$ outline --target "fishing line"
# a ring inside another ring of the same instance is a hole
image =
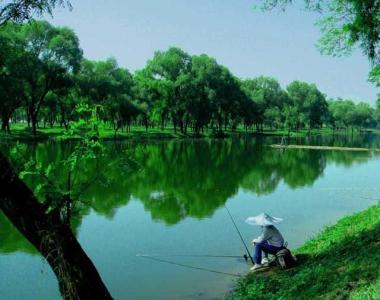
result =
[[[237,231],[242,242],[243,243],[247,253],[253,265],[254,263],[254,262],[249,250],[239,230],[229,210],[227,206],[225,204],[225,207],[234,226]]]
[[[172,261],[159,258],[151,256],[138,256],[140,257],[164,263],[170,264],[187,268],[192,269],[209,272],[219,274],[237,277],[241,277],[242,275],[234,273],[230,273],[201,267],[189,265],[187,264],[179,263]]]
[[[238,256],[236,255],[219,255],[201,254],[183,254],[167,255],[149,254],[138,254],[135,256],[140,257],[198,257],[217,258],[244,258],[246,261],[248,257],[246,254]]]

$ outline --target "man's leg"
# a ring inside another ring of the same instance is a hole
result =
[[[262,250],[268,246],[269,246],[267,242],[265,240],[264,242],[258,243],[255,244],[254,255],[253,254],[253,259],[256,265],[257,264],[261,264],[262,258],[262,253],[263,251],[266,258],[268,254],[264,251]]]
[[[263,244],[262,244],[261,248],[263,253],[267,256],[265,257],[268,257],[268,253],[269,254],[275,255],[279,250],[283,249],[283,247],[278,247],[270,245],[267,243]]]

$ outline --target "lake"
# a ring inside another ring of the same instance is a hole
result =
[[[90,181],[94,173],[101,174],[101,180],[94,183],[81,196],[83,203],[78,209],[77,216],[72,223],[80,243],[94,263],[114,298],[120,299],[218,299],[233,288],[238,276],[248,273],[249,265],[242,259],[245,249],[229,217],[225,205],[229,208],[247,244],[260,234],[260,229],[244,223],[245,218],[264,212],[284,218],[284,222],[278,226],[291,248],[296,248],[341,217],[362,210],[378,201],[380,189],[379,183],[380,155],[373,152],[326,151],[298,149],[272,149],[267,146],[280,138],[235,138],[222,140],[184,140],[147,142],[106,142],[107,155],[81,172],[84,181]],[[12,226],[4,216],[0,214],[0,290],[4,299],[60,299],[56,278],[49,266],[17,231]],[[320,145],[379,148],[380,137],[371,135],[355,136],[292,138],[291,143]],[[46,143],[27,145],[27,152],[44,165],[61,159],[71,151],[72,143]],[[30,180],[27,184],[36,185],[36,181]],[[204,255],[229,257],[202,257]]]

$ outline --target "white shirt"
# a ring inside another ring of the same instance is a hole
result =
[[[263,226],[263,231],[261,235],[256,239],[255,238],[256,243],[260,243],[266,241],[269,243],[267,244],[277,247],[282,247],[284,244],[284,238],[276,227],[272,225],[268,225],[270,226]]]

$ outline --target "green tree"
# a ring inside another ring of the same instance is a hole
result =
[[[8,187],[0,189],[0,209],[12,223],[35,247],[48,262],[57,277],[62,297],[66,299],[90,299],[94,298],[113,299],[101,279],[94,265],[81,247],[67,222],[62,221],[60,212],[49,210],[45,203],[40,203],[33,193],[17,175],[4,154],[0,150],[0,185]],[[41,42],[39,51],[25,56],[28,60],[23,59],[18,62],[22,66],[31,67],[27,64],[40,60],[46,63],[43,70],[37,74],[46,78],[36,78],[33,84],[28,86],[28,80],[23,80],[23,86],[30,95],[36,95],[36,90],[40,88],[39,84],[45,80],[45,89],[49,90],[55,85],[51,85],[52,76],[47,76],[52,69],[59,69],[61,75],[70,69],[75,72],[75,63],[72,59],[67,60],[66,51],[70,51],[70,36],[75,36],[66,29],[62,29],[60,33],[66,33],[66,37],[56,37],[50,41],[50,51],[44,51],[45,44]],[[5,5],[0,7],[0,30],[8,20],[22,21],[29,18],[32,13],[36,11],[40,13],[50,10],[57,3],[63,3],[63,1],[31,1],[7,1]],[[1,85],[9,79],[3,76],[9,69],[4,68],[2,59],[0,61],[0,80]],[[30,38],[20,49],[24,50],[29,47],[33,49],[33,44]],[[0,44],[0,56],[3,52],[3,44]],[[7,95],[0,95],[4,98],[9,96],[9,91],[5,91]],[[27,71],[31,72],[35,71],[26,68],[25,72],[28,78]],[[43,101],[44,97],[39,97],[39,101]],[[69,165],[76,165],[72,160]],[[50,39],[46,34],[45,39]]]
[[[92,61],[84,59],[81,63],[81,67],[80,71],[75,78],[82,96],[88,99],[89,103],[99,105],[105,105],[109,97],[112,97],[118,94],[119,88],[123,88],[122,83],[123,77],[130,76],[126,70],[126,74],[121,74],[125,71],[118,67],[117,61],[113,58],[110,58],[104,61]]]
[[[48,93],[68,87],[72,84],[72,75],[78,71],[82,57],[82,51],[79,47],[79,41],[76,35],[71,29],[64,27],[63,28],[55,27],[44,21],[33,21],[30,23],[22,26],[21,32],[24,42],[23,48],[24,56],[22,63],[25,67],[25,71],[22,79],[25,85],[25,99],[28,115],[31,121],[33,134],[36,134],[39,113],[44,103]]]
[[[340,55],[349,53],[355,46],[359,46],[363,52],[373,63],[378,64],[380,61],[380,1],[376,0],[334,0],[330,1],[324,0],[305,0],[306,8],[320,13],[321,17],[318,23],[320,27],[322,34],[319,45],[323,53],[331,55]],[[266,0],[260,3],[261,8],[265,10],[272,10],[277,7],[281,9],[285,9],[287,5],[292,3],[292,0]]]
[[[9,1],[1,1],[6,3],[0,5],[0,26],[1,26],[10,21],[18,22],[19,23],[24,21],[29,20],[35,15],[40,16],[44,13],[52,14],[52,10],[57,6],[68,6],[70,9],[71,7],[70,1],[64,0],[13,0]]]
[[[243,90],[244,95],[245,95],[242,100],[241,105],[241,115],[243,124],[246,130],[246,131],[252,127],[256,122],[256,120],[258,113],[258,109],[257,104],[248,97]]]
[[[354,125],[360,129],[365,128],[371,128],[376,127],[375,110],[375,109],[371,107],[368,103],[364,103],[363,102],[359,103],[355,106],[353,124]]]
[[[236,77],[224,66],[219,66],[219,71],[217,74],[217,80],[214,88],[216,92],[213,103],[213,118],[214,122],[218,125],[218,130],[221,134],[223,131],[222,125],[224,125],[224,130],[226,130],[228,125],[231,125],[231,129],[235,128],[239,119],[241,115],[241,104],[245,97],[245,95],[241,89],[240,83]]]
[[[380,65],[378,65],[374,67],[369,74],[369,81],[376,85],[378,87],[380,87]]]
[[[14,24],[8,24],[5,26],[0,27],[0,107],[0,115],[2,123],[1,129],[7,132],[10,132],[10,127],[9,122],[12,115],[16,109],[20,107],[24,98],[24,88],[22,80],[20,78],[24,71],[23,63],[20,63],[24,57],[22,51],[19,49],[22,42],[18,33],[18,26]]]
[[[153,120],[159,119],[158,120],[163,130],[164,128],[169,116],[169,108],[167,100],[170,94],[168,94],[171,90],[171,84],[167,81],[159,80],[155,80],[151,72],[145,68],[145,69],[136,72],[134,76],[135,85],[134,92],[140,112],[141,123],[144,125],[147,131]]]
[[[329,103],[329,107],[330,113],[333,119],[334,125],[335,127],[348,129],[352,125],[354,120],[354,116],[355,104],[351,100],[347,100],[337,99],[339,100],[331,101]]]
[[[165,51],[157,51],[152,59],[149,60],[144,70],[140,72],[139,83],[144,86],[145,92],[149,92],[150,96],[155,95],[155,98],[149,97],[151,102],[149,106],[154,107],[160,116],[162,124],[165,123],[167,115],[170,114],[174,127],[174,131],[178,126],[183,134],[184,133],[185,125],[185,105],[179,95],[179,90],[178,81],[182,75],[190,71],[191,65],[191,57],[181,49],[172,47]]]
[[[261,76],[256,78],[243,81],[242,87],[250,98],[256,103],[257,107],[257,116],[256,120],[257,124],[257,128],[262,132],[262,127],[264,123],[268,124],[270,127],[275,126],[280,126],[281,123],[283,123],[283,116],[281,112],[286,105],[288,101],[286,93],[282,89],[279,83],[275,79],[270,77]]]
[[[327,119],[328,115],[328,105],[324,95],[320,92],[314,84],[310,84],[303,82],[298,81],[294,81],[287,86],[288,94],[290,98],[291,104],[295,109],[298,115],[296,126],[297,130],[303,127],[308,126],[309,129],[322,126],[323,121]]]
[[[53,127],[57,120],[57,119],[59,112],[59,97],[54,93],[49,92],[46,96],[46,99],[44,105],[41,110],[40,117],[40,119],[42,119],[44,126],[45,128],[47,123],[51,127]]]
[[[191,70],[187,73],[181,75],[177,83],[180,97],[184,103],[185,113],[185,133],[188,123],[192,123],[195,134],[199,135],[201,129],[208,125],[212,119],[218,125],[219,132],[222,132],[222,126],[238,115],[238,107],[236,89],[240,89],[237,82],[227,69],[221,66],[213,59],[204,54],[199,56],[192,56]]]
[[[79,88],[79,94],[86,99],[89,104],[98,106],[101,110],[100,116],[106,121],[111,123],[115,131],[115,136],[119,129],[131,123],[131,118],[136,116],[138,111],[133,103],[134,97],[134,83],[133,78],[127,69],[119,67],[117,62],[113,57],[104,61],[95,61],[83,60],[80,73],[76,77],[77,84]]]

